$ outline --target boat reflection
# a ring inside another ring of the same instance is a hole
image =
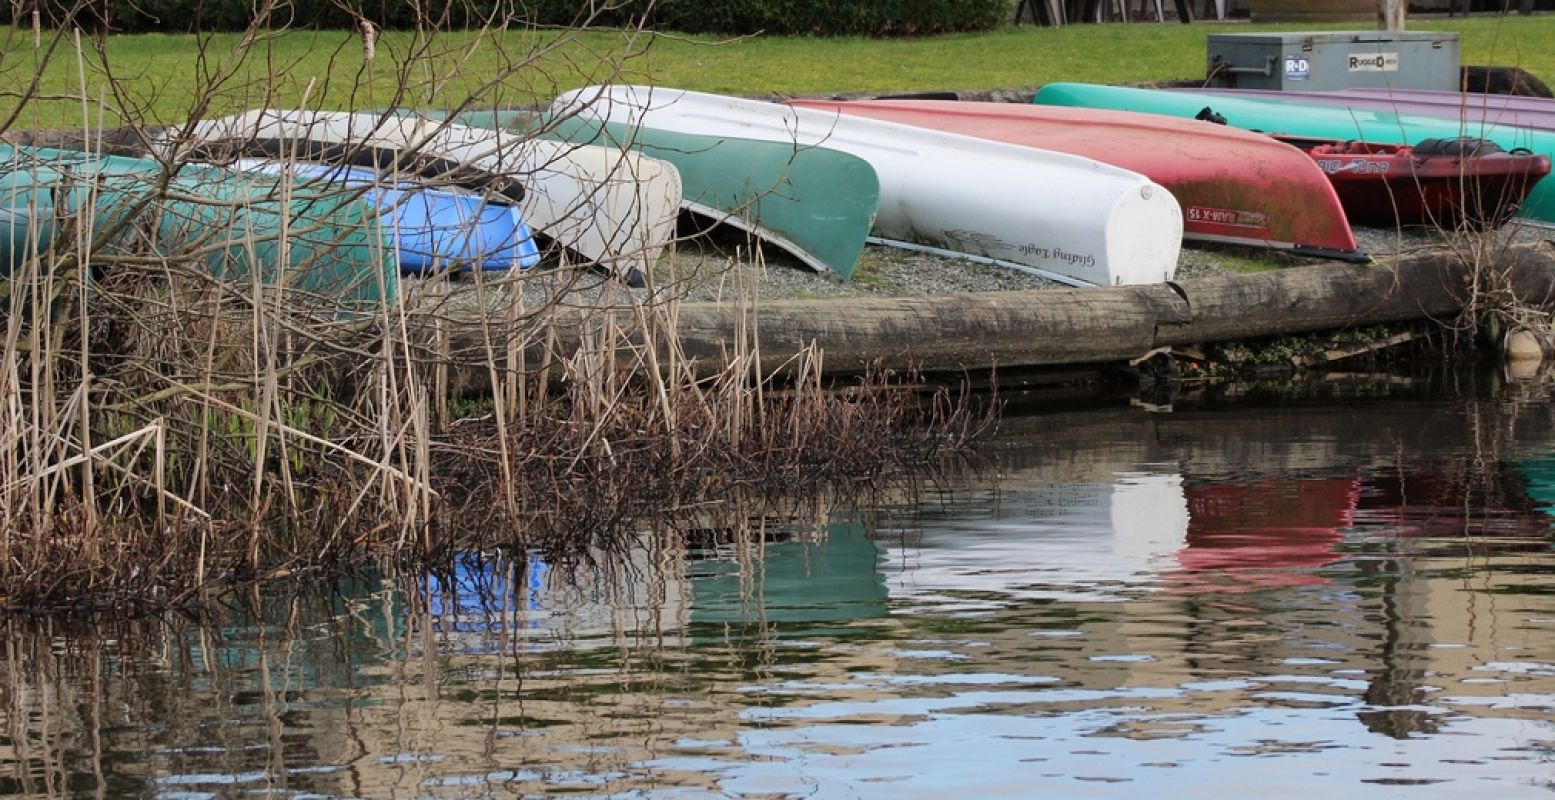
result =
[[[1188,527],[1188,513],[1180,475],[1131,469],[1115,473],[1112,482],[1057,482],[1008,474],[1000,488],[997,506],[973,502],[918,528],[881,538],[888,552],[884,567],[893,599],[906,603],[969,611],[987,610],[1029,600],[1117,600],[1121,589],[1146,582],[1182,547]]]
[[[787,633],[815,633],[815,623],[839,622],[882,617],[888,614],[886,581],[878,569],[882,554],[880,546],[867,535],[863,524],[842,522],[795,533],[792,527],[778,532],[776,540],[749,547],[746,553],[704,551],[687,565],[693,598],[690,615],[691,623],[717,625],[755,623],[771,625]]]
[[[859,510],[850,521],[792,515],[669,547],[647,536],[616,559],[465,555],[439,578],[369,576],[359,584],[259,599],[203,622],[173,619],[84,633],[11,627],[0,666],[0,794],[193,797],[745,796],[1138,796],[1225,796],[1280,779],[1343,797],[1396,797],[1402,781],[1443,780],[1436,796],[1465,794],[1491,780],[1506,795],[1536,795],[1548,780],[1555,670],[1548,644],[1555,622],[1550,522],[1539,465],[1555,439],[1555,410],[1518,416],[1490,406],[1393,404],[1379,408],[1240,410],[1236,414],[1106,415],[1032,422],[1044,429],[999,451],[999,476],[956,484],[954,493]],[[1474,438],[1512,431],[1520,448]]]
[[[1267,478],[1250,481],[1212,482],[1190,481],[1185,485],[1190,519],[1185,546],[1177,555],[1178,567],[1171,576],[1173,592],[1244,592],[1283,586],[1320,585],[1329,581],[1314,571],[1343,558],[1338,549],[1353,521],[1353,513],[1360,494],[1360,480],[1354,476],[1337,478]]]
[[[619,553],[596,552],[563,561],[535,551],[516,558],[504,554],[465,553],[455,556],[447,570],[423,577],[420,587],[425,603],[410,603],[410,614],[424,620],[423,628],[436,636],[438,650],[469,654],[613,644],[625,638],[658,638],[684,628],[690,599],[688,589],[680,575],[678,550],[663,550],[646,541]]]

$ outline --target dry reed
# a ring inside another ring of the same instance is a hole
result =
[[[144,610],[195,605],[242,582],[355,567],[368,560],[419,561],[475,548],[608,548],[689,509],[733,507],[774,493],[877,484],[961,449],[992,419],[939,391],[926,400],[877,375],[841,391],[822,380],[821,352],[796,353],[781,387],[757,371],[760,343],[749,330],[735,341],[728,368],[709,378],[678,351],[674,292],[633,293],[562,253],[551,269],[455,282],[439,276],[395,287],[392,257],[375,237],[359,189],[322,195],[283,178],[262,190],[209,191],[211,176],[170,157],[126,176],[96,172],[106,136],[93,128],[103,105],[134,118],[127,97],[88,98],[82,90],[84,153],[66,157],[14,154],[11,177],[67,162],[57,180],[34,190],[23,181],[7,189],[9,271],[0,276],[4,362],[0,372],[0,606],[13,611]],[[237,81],[253,51],[209,56],[212,90],[191,102],[191,120],[217,106],[265,98],[271,87]],[[409,53],[376,53],[375,71],[392,59],[402,98],[436,97],[441,62],[433,30]],[[516,80],[537,55],[528,52],[488,85],[489,94],[448,103],[459,108],[498,103],[503,80]],[[38,44],[39,60],[67,51],[83,63],[91,43],[67,36]],[[345,262],[348,287],[310,279]],[[268,23],[268,5],[243,47],[258,48]],[[748,316],[759,313],[749,289],[734,299]],[[24,119],[31,96],[24,94],[8,119]]]

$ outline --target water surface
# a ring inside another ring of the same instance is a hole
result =
[[[755,539],[711,525],[684,545],[645,538],[631,554],[585,566],[471,555],[446,579],[363,579],[346,586],[235,600],[214,625],[169,619],[83,629],[11,630],[4,659],[0,793],[40,797],[455,797],[593,795],[628,797],[1380,797],[1555,797],[1555,545],[1555,407],[1527,391],[1515,397],[1241,405],[1157,413],[1131,408],[1011,419],[991,452],[997,468],[912,500],[769,521]]]

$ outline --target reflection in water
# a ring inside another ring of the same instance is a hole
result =
[[[886,585],[877,568],[881,548],[856,524],[826,526],[821,535],[791,535],[752,550],[749,557],[741,558],[739,550],[729,551],[731,557],[718,558],[718,550],[707,551],[688,565],[694,596],[691,611],[692,622],[717,625],[763,623],[781,627],[784,631],[814,632],[814,628],[794,624],[848,621],[884,617],[889,613]]]
[[[0,793],[33,797],[424,797],[529,796],[1080,797],[1401,796],[1549,796],[1555,788],[1555,550],[1550,536],[1555,413],[1547,404],[1389,403],[1341,408],[1306,406],[1160,415],[1117,411],[1013,421],[997,451],[1000,475],[917,504],[861,510],[851,517],[765,523],[764,536],[714,534],[685,547],[644,536],[639,548],[573,565],[537,555],[468,554],[439,577],[374,578],[331,589],[310,586],[239,600],[202,623],[174,620],[68,630],[11,625],[0,680]]]
[[[442,652],[490,653],[517,646],[525,650],[577,647],[630,635],[650,642],[684,627],[688,591],[679,576],[680,554],[675,550],[635,546],[621,553],[591,552],[584,566],[554,565],[538,552],[517,560],[502,554],[461,554],[446,573],[428,576],[416,587],[425,595],[425,626]]]
[[[1057,482],[1008,476],[996,505],[957,505],[952,512],[936,514],[933,524],[895,535],[886,564],[894,598],[964,611],[995,609],[1030,600],[1117,600],[1121,589],[1145,581],[1182,546],[1189,521],[1180,476],[1131,470],[1114,474],[1112,482]]]
[[[1249,591],[1285,585],[1315,585],[1327,582],[1315,570],[1342,558],[1336,549],[1353,523],[1353,512],[1359,495],[1359,479],[1353,476],[1340,478],[1266,478],[1243,482],[1210,482],[1189,484],[1187,492],[1191,520],[1185,548],[1177,555],[1180,567],[1178,591]]]

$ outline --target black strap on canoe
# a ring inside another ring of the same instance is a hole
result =
[[[1413,154],[1417,156],[1433,156],[1437,155],[1457,157],[1468,157],[1503,152],[1502,148],[1494,142],[1484,139],[1464,136],[1452,138],[1430,138],[1421,140],[1412,146]]]
[[[194,158],[217,161],[234,157],[258,157],[279,160],[299,159],[332,165],[370,168],[380,172],[412,175],[423,180],[454,186],[475,192],[496,194],[515,206],[524,198],[524,186],[514,177],[487,172],[454,160],[407,153],[401,150],[303,139],[265,138],[261,139],[221,140],[199,143],[192,152]]]
[[[1228,124],[1226,117],[1216,112],[1210,106],[1206,106],[1195,115],[1194,119],[1222,125]]]

